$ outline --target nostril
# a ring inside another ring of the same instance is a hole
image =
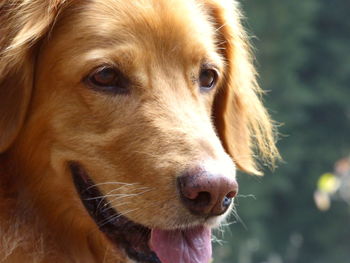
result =
[[[235,197],[236,197],[237,193],[236,189],[235,191],[232,191],[227,194],[226,197],[231,199]]]
[[[198,207],[204,207],[209,205],[211,201],[211,196],[209,192],[199,192],[197,195],[197,197],[193,199],[188,200],[193,203],[192,204]]]

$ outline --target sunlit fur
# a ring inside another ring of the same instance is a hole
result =
[[[67,162],[72,160],[81,163],[115,208],[133,220],[149,227],[176,228],[204,223],[189,213],[178,200],[174,179],[186,168],[206,160],[214,160],[218,166],[234,171],[234,165],[247,173],[260,174],[253,158],[259,154],[265,162],[272,165],[278,154],[274,144],[273,126],[260,100],[261,92],[256,82],[246,35],[240,23],[241,16],[235,2],[224,0],[139,0],[132,1],[110,0],[73,1],[66,0],[5,0],[0,3],[0,181],[0,262],[65,262],[126,262],[123,253],[113,246],[99,230],[82,205],[73,185]],[[114,65],[132,80],[131,94],[113,96],[94,91],[82,81],[94,68],[105,63]],[[196,79],[202,62],[214,63],[219,71],[219,81],[216,90],[204,94],[199,91]]]

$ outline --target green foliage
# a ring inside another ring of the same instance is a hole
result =
[[[339,202],[327,212],[319,212],[314,204],[313,195],[318,177],[325,172],[332,171],[334,162],[350,153],[350,23],[348,15],[350,8],[350,1],[338,0],[262,0],[241,0],[247,18],[246,25],[255,37],[251,39],[256,50],[257,64],[262,88],[267,91],[266,102],[274,119],[281,123],[279,148],[285,162],[272,174],[267,170],[265,177],[259,178],[243,175],[239,177],[241,193],[237,200],[237,212],[246,226],[239,222],[230,226],[231,234],[225,234],[225,246],[217,246],[215,263],[344,263],[350,260],[350,228],[348,224],[350,217],[350,208],[344,203]]]

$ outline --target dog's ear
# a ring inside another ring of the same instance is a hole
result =
[[[262,93],[256,81],[256,73],[252,63],[252,59],[246,34],[241,24],[241,16],[235,1],[215,0],[206,1],[208,9],[215,25],[217,36],[217,47],[225,59],[226,65],[223,87],[219,90],[215,98],[213,112],[213,119],[219,136],[225,149],[231,156],[239,168],[245,172],[258,175],[261,174],[256,164],[255,154],[259,155],[264,162],[273,165],[274,161],[279,155],[275,145],[273,125],[268,114],[261,101],[261,97]]]
[[[33,77],[35,61],[35,50],[38,42],[46,35],[54,21],[58,13],[59,7],[63,4],[63,0],[48,1],[46,0],[21,1],[15,0],[5,0],[0,5],[0,19],[1,23],[0,28],[0,153],[5,151],[12,144],[20,130],[25,118],[30,99],[33,82]]]

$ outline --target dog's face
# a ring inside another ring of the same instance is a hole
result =
[[[54,24],[47,34],[41,33],[42,40],[31,54],[36,59],[21,65],[33,76],[20,79],[22,85],[33,86],[30,98],[28,94],[19,96],[18,104],[24,106],[29,103],[29,109],[18,111],[14,126],[1,119],[0,126],[5,130],[12,130],[0,140],[1,147],[17,154],[17,158],[31,176],[24,179],[45,213],[50,214],[51,204],[59,205],[54,216],[59,218],[61,211],[69,211],[70,220],[83,222],[89,226],[94,222],[86,218],[86,209],[106,235],[116,242],[131,243],[130,239],[122,240],[113,231],[123,235],[119,223],[124,227],[132,222],[148,234],[144,244],[131,246],[134,252],[147,251],[149,230],[154,229],[151,240],[172,244],[166,235],[182,230],[186,237],[200,238],[207,250],[208,233],[206,229],[219,223],[229,212],[231,201],[237,191],[234,160],[239,167],[251,172],[255,171],[251,159],[251,138],[253,132],[263,151],[270,154],[274,151],[272,140],[268,118],[255,94],[253,73],[239,23],[225,16],[224,5],[217,1],[159,1],[129,1],[96,0],[83,3],[78,1],[63,7]],[[150,244],[164,262],[174,262],[163,257],[158,244]],[[190,259],[184,262],[203,262],[209,259],[205,252],[202,261]],[[4,77],[3,86],[12,82]],[[238,16],[237,10],[231,8],[232,15]],[[10,71],[6,74],[13,78],[14,73]],[[155,258],[143,262],[157,262]],[[176,263],[178,256],[173,254]],[[193,241],[196,247],[199,241]]]
[[[166,228],[182,227],[192,223],[204,223],[204,219],[191,215],[177,198],[176,178],[183,174],[187,168],[208,163],[220,170],[224,166],[228,176],[235,178],[234,164],[225,152],[215,131],[212,120],[213,99],[223,80],[224,61],[216,48],[215,29],[206,16],[193,1],[177,1],[177,8],[169,1],[139,5],[131,1],[117,7],[114,1],[93,1],[85,6],[83,10],[73,11],[56,24],[49,41],[42,46],[37,62],[32,114],[26,128],[35,130],[39,119],[44,119],[43,128],[47,130],[45,137],[50,141],[50,158],[56,174],[64,174],[65,162],[74,161],[81,165],[96,184],[111,182],[99,186],[103,193],[110,193],[112,202],[119,194],[134,194],[111,203],[121,214],[127,213],[129,218],[137,222],[151,227]],[[71,177],[54,183],[66,186]],[[29,130],[29,136],[35,132]]]

